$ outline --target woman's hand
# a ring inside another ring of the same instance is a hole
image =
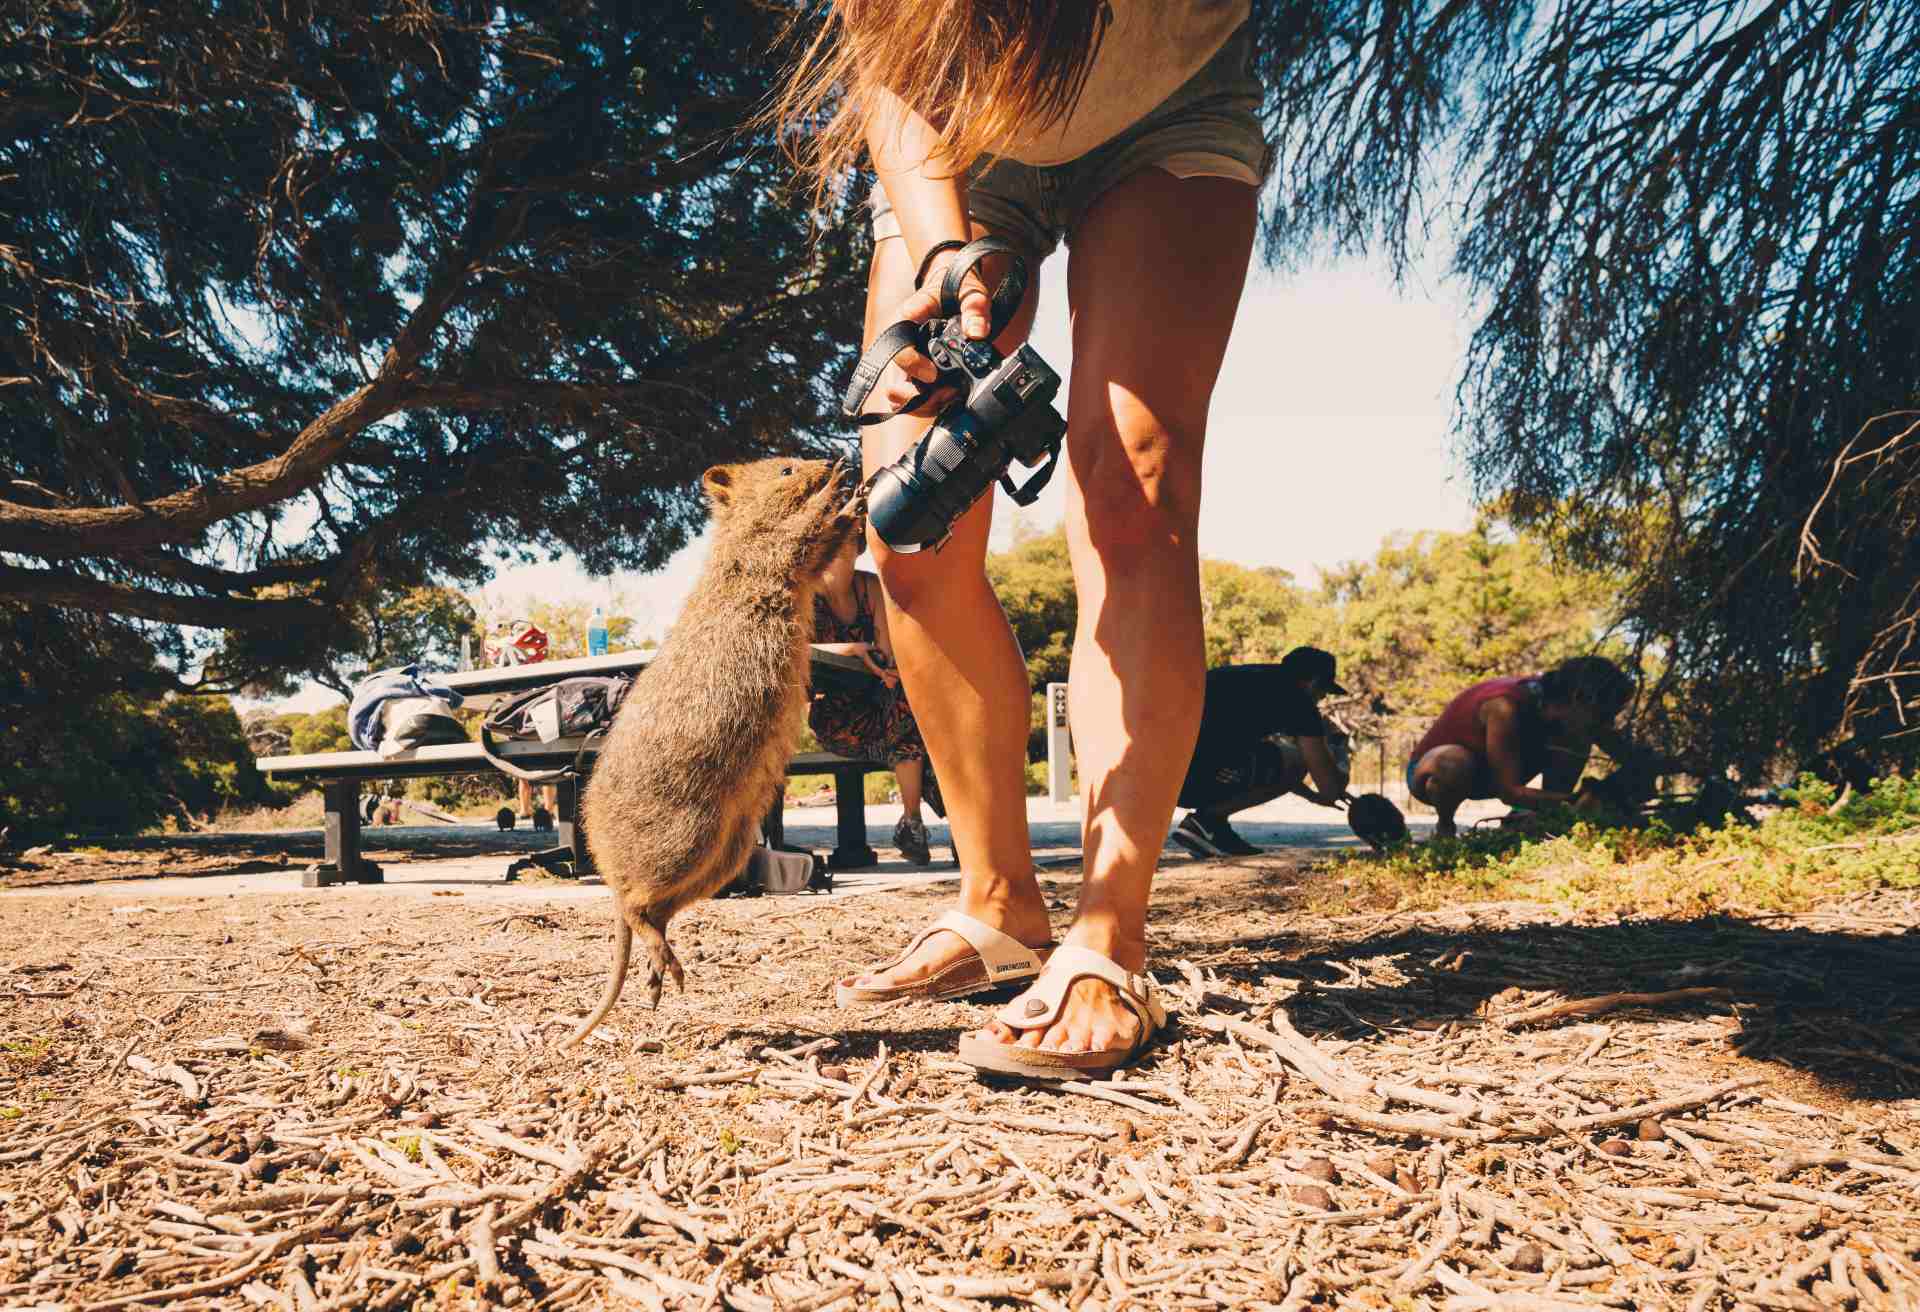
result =
[[[884,409],[896,412],[919,397],[921,386],[936,382],[940,374],[929,356],[915,346],[901,352],[883,374],[875,393]],[[956,252],[948,250],[931,261],[923,285],[904,300],[889,321],[902,320],[920,324],[940,315],[940,289]],[[991,302],[979,265],[964,278],[959,300],[961,325],[966,338],[982,341],[989,336]],[[940,407],[956,393],[954,388],[943,388],[934,394],[933,404],[922,407],[920,414],[937,413]]]
[[[884,663],[885,657],[875,644],[852,644],[865,665],[889,688],[897,686],[899,679],[897,672]]]

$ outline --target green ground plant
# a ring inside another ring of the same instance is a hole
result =
[[[1805,775],[1797,785],[1782,792],[1782,805],[1750,824],[1724,820],[1679,828],[1660,821],[1638,824],[1594,819],[1568,810],[1544,813],[1528,831],[1490,826],[1377,854],[1342,855],[1316,867],[1316,900],[1324,911],[1451,906],[1465,900],[1531,899],[1592,911],[1666,915],[1725,910],[1795,911],[1827,898],[1869,889],[1920,887],[1920,778],[1888,777],[1837,805],[1833,786]]]

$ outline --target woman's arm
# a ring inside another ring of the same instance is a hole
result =
[[[1499,697],[1487,702],[1479,711],[1487,732],[1487,755],[1498,787],[1500,800],[1512,806],[1528,807],[1569,801],[1570,793],[1527,787],[1522,763],[1521,730],[1518,712],[1509,698]]]
[[[874,108],[868,131],[868,146],[875,172],[891,203],[916,269],[930,247],[943,240],[967,240],[971,235],[965,175],[942,165],[935,157],[940,136],[928,122],[890,90],[869,87],[862,91]]]
[[[879,654],[877,644],[857,642],[812,644],[816,650],[834,654],[853,656],[861,660],[870,672],[890,687],[897,683],[898,675],[889,663],[884,665],[875,657]]]
[[[1322,805],[1329,805],[1348,796],[1348,781],[1340,772],[1332,757],[1324,737],[1297,736],[1296,741],[1316,787],[1301,790],[1310,800]]]
[[[936,156],[940,137],[933,127],[894,93],[881,87],[864,87],[861,94],[870,100],[874,111],[868,125],[868,147],[875,172],[891,204],[916,270],[928,251],[942,241],[971,239],[965,172],[944,166]],[[908,404],[916,394],[912,381],[932,383],[938,374],[924,352],[903,351],[877,391],[887,408],[895,409]],[[946,265],[956,252],[949,250],[930,261],[924,284],[899,307],[898,318],[922,323],[940,313],[939,292]],[[990,301],[977,271],[964,284],[960,300],[962,328],[969,338],[984,339],[988,336]]]
[[[890,665],[895,663],[895,656],[883,594],[878,576],[867,571],[855,571],[854,586],[859,589],[867,609],[873,617],[876,640],[875,644],[883,654]]]

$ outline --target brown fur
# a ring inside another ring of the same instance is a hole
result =
[[[684,988],[684,971],[664,937],[668,921],[683,907],[713,895],[740,873],[756,840],[758,826],[780,788],[805,715],[814,598],[823,572],[861,522],[857,502],[840,483],[842,466],[822,461],[774,459],[708,469],[703,484],[714,514],[714,542],[708,560],[663,648],[632,688],[612,725],[582,799],[585,834],[592,860],[615,895],[618,917],[610,981],[595,1010],[562,1045],[572,1048],[602,1021],[621,994],[633,936],[642,943],[650,1005],[656,1005],[667,973]]]

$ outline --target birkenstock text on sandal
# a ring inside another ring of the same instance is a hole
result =
[[[1104,954],[1070,944],[1054,951],[1035,982],[994,1017],[1017,1034],[1049,1028],[1060,1018],[1069,989],[1081,978],[1097,978],[1109,984],[1140,1022],[1140,1034],[1125,1047],[1078,1052],[1055,1051],[990,1040],[971,1034],[961,1037],[957,1056],[979,1070],[1046,1080],[1108,1074],[1132,1062],[1166,1023],[1167,1014],[1153,993],[1149,976],[1129,973]]]
[[[856,985],[852,981],[860,976],[847,977],[836,983],[836,1003],[842,1007],[889,1002],[905,998],[945,1001],[1034,979],[1056,947],[1052,942],[1037,948],[1030,947],[982,921],[956,910],[947,912],[921,932],[893,959],[861,974],[880,974],[903,963],[933,934],[947,930],[964,940],[972,952],[925,978],[909,984],[877,987]]]

